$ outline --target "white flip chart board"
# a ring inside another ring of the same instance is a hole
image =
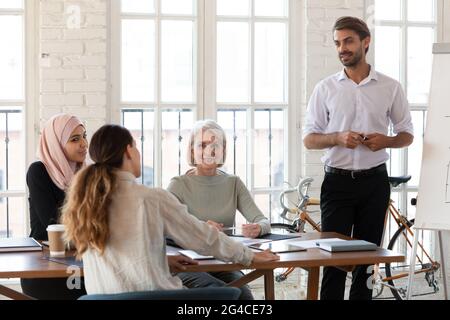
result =
[[[430,96],[430,102],[424,141],[422,168],[419,187],[415,227],[420,229],[435,230],[450,230],[450,43],[434,44],[434,54],[433,71]]]

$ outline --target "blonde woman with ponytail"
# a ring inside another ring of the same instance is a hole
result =
[[[182,282],[178,277],[172,276],[165,250],[165,237],[168,236],[184,247],[206,255],[213,255],[221,260],[248,265],[252,263],[277,260],[278,256],[268,251],[256,253],[236,242],[206,223],[200,221],[188,213],[185,206],[180,204],[176,198],[168,192],[161,189],[151,189],[136,183],[136,179],[141,175],[140,154],[129,131],[123,127],[112,125],[106,125],[99,129],[92,137],[89,149],[90,157],[95,163],[80,171],[76,176],[71,186],[63,211],[63,222],[66,226],[66,240],[73,242],[77,249],[77,255],[83,259],[86,290],[88,294],[102,294],[163,289],[182,289]],[[178,258],[172,265],[182,269],[181,264],[188,261],[182,258]]]

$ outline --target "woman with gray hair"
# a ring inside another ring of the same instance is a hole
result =
[[[225,228],[233,227],[237,210],[244,216],[249,223],[242,226],[242,234],[246,237],[255,238],[270,233],[270,222],[257,207],[248,190],[239,177],[225,173],[219,169],[225,164],[227,147],[225,131],[214,121],[206,120],[196,123],[191,133],[187,156],[188,164],[194,168],[183,175],[172,179],[168,188],[180,201],[188,207],[189,213],[206,222],[221,231]],[[211,273],[181,273],[177,275],[183,280],[183,284],[188,287],[223,286],[238,279],[244,275],[240,272],[215,272]],[[241,299],[246,300],[254,299],[250,290],[247,286],[242,287]]]

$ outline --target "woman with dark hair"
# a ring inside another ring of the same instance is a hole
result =
[[[248,248],[232,240],[212,226],[200,221],[188,213],[185,206],[180,204],[174,196],[162,189],[152,189],[136,183],[136,178],[141,175],[140,154],[128,129],[114,125],[105,125],[93,135],[89,150],[90,157],[95,163],[80,171],[73,181],[63,211],[63,222],[66,227],[66,241],[73,242],[77,250],[77,256],[83,258],[85,282],[88,294],[114,293],[163,289],[182,289],[182,284],[180,278],[172,276],[165,250],[165,237],[169,236],[185,248],[194,250],[202,254],[215,256],[224,261],[230,261],[248,266],[253,262],[260,262],[278,260],[278,256],[269,251],[254,253]]]
[[[66,114],[59,114],[54,116],[45,124],[40,138],[37,155],[39,161],[32,163],[27,172],[26,180],[29,191],[31,237],[37,240],[49,240],[46,229],[48,225],[57,224],[60,216],[60,209],[64,203],[65,193],[71,182],[75,173],[85,165],[88,145],[86,138],[86,130],[84,125],[77,117]],[[76,299],[85,293],[84,288],[69,290],[66,283],[66,279],[21,279],[22,292],[36,299]]]

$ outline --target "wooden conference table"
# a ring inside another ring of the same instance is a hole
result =
[[[274,270],[278,268],[299,267],[308,271],[308,277],[307,300],[318,300],[320,266],[336,266],[350,272],[352,266],[361,265],[369,265],[381,263],[404,262],[405,256],[385,249],[380,248],[375,251],[361,252],[354,252],[330,253],[317,248],[313,248],[306,251],[280,254],[280,260],[266,263],[257,263],[245,268],[241,265],[228,263],[216,260],[208,260],[200,261],[198,265],[188,267],[188,272],[206,272],[233,271],[245,269],[253,270],[239,280],[229,285],[239,287],[260,277],[264,277],[265,296],[266,300],[274,300]],[[45,248],[43,252],[0,253],[0,278],[66,278],[73,275],[74,269],[67,265],[51,261],[45,258],[49,252]],[[304,234],[299,238],[288,240],[283,240],[283,242],[332,238],[348,239],[347,237],[334,233],[324,233],[313,232]],[[0,286],[0,295],[15,299],[30,299],[26,295],[1,285]]]

